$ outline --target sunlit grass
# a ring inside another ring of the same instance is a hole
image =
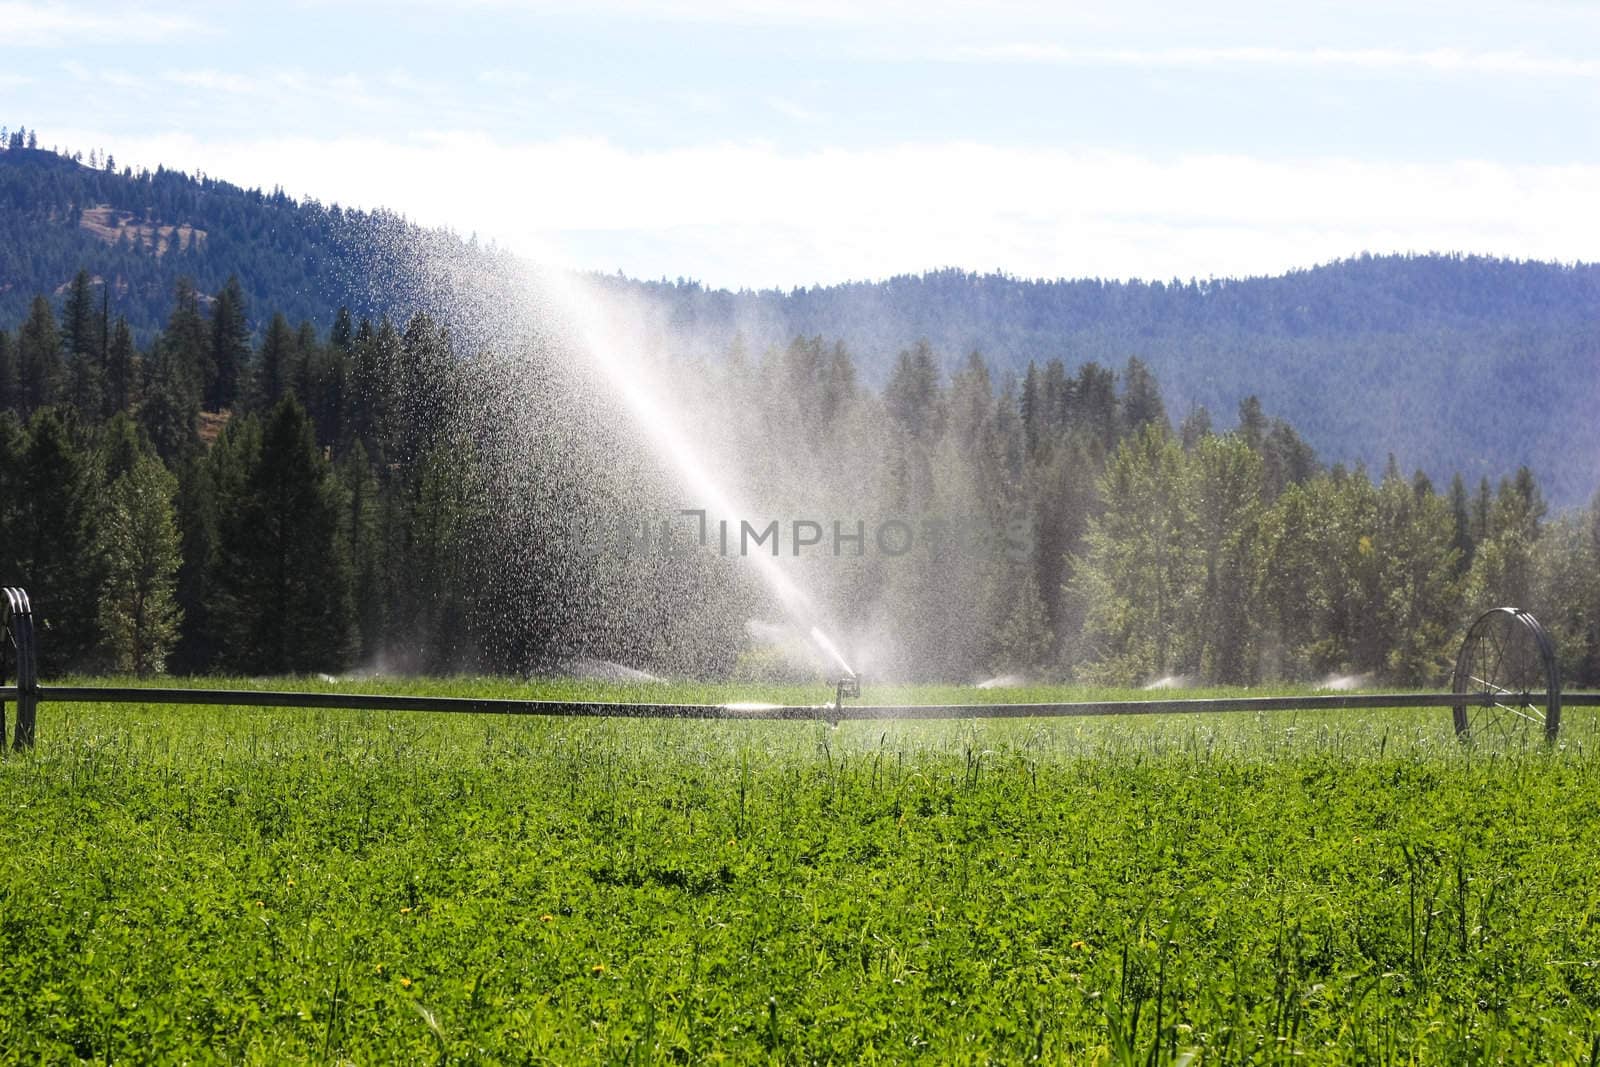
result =
[[[19,1059],[466,1061],[1001,1061],[1272,1061],[1583,1061],[1598,1030],[1600,942],[1590,873],[1600,865],[1593,714],[1569,711],[1559,746],[1457,743],[1447,709],[1152,716],[1135,718],[781,723],[530,718],[318,710],[46,703],[36,751],[1,762],[0,1049]],[[457,679],[423,681],[270,679],[203,684],[559,699],[818,703],[832,694],[805,688]],[[1009,690],[867,687],[864,703],[1086,700],[1175,695],[1064,688]]]

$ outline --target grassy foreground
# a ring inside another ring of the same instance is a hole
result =
[[[1445,711],[997,722],[817,724],[550,720],[396,714],[46,704],[36,752],[0,762],[0,1054],[8,1061],[441,1062],[1386,1062],[1593,1062],[1600,1037],[1600,778],[1591,713],[1571,711],[1558,748],[1468,748],[1454,743]],[[402,691],[662,700],[821,699],[821,690],[754,693],[667,687],[439,682]],[[972,691],[873,692],[870,702],[974,699]],[[1110,693],[988,691],[989,699],[1081,699]]]

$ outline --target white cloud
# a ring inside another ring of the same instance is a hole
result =
[[[726,111],[726,103],[719,94],[693,90],[684,90],[675,94],[675,98],[682,107],[692,112],[700,114],[716,114]]]
[[[111,42],[127,44],[149,44],[206,32],[202,24],[185,15],[158,12],[136,7],[126,7],[100,12],[63,4],[16,2],[0,2],[0,32],[7,47],[76,47],[92,42]]]
[[[955,0],[761,0],[461,0],[466,6],[533,15],[574,15],[714,24],[777,25],[928,23],[958,18],[964,21],[976,17],[971,5]],[[1036,13],[1045,9],[1027,0],[1005,0],[987,5],[982,17],[991,18],[1007,13]],[[421,0],[412,0],[418,6],[427,6]]]
[[[1047,43],[1026,43],[962,46],[943,53],[942,58],[965,62],[1016,63],[1194,69],[1220,67],[1265,67],[1301,70],[1318,69],[1595,79],[1600,77],[1600,60],[1531,54],[1523,51],[1466,51],[1450,48],[1411,51],[1381,48],[1359,49],[1248,47],[1131,49],[1070,47]]]
[[[792,121],[808,125],[812,125],[822,122],[824,117],[819,113],[793,101],[779,97],[768,97],[767,105],[779,114]]]
[[[393,73],[380,76],[380,81],[391,93],[374,92],[367,79],[354,73],[312,75],[295,69],[275,69],[263,72],[236,73],[204,68],[200,69],[168,69],[159,75],[163,82],[207,94],[219,94],[269,103],[278,111],[293,107],[370,111],[386,109],[395,111],[396,103],[392,93],[422,92],[415,82]]]
[[[1329,44],[1354,40],[1384,42],[1419,40],[1445,45],[1498,45],[1508,41],[1545,40],[1561,45],[1584,40],[1600,25],[1600,10],[1587,0],[1508,4],[1501,0],[1298,0],[1290,7],[1281,0],[1231,0],[1210,4],[1176,4],[1168,0],[992,0],[979,5],[967,0],[459,0],[457,5],[503,15],[685,23],[735,27],[792,27],[800,31],[874,31],[886,47],[914,47],[914,39],[928,32],[952,42],[989,39],[1028,41],[1091,34],[1103,40],[1162,38],[1189,43],[1216,40],[1218,33],[1243,44],[1285,38]],[[383,0],[385,13],[397,5],[433,13],[438,6],[421,0]],[[370,11],[380,7],[374,0],[337,0],[344,5]]]
[[[498,69],[490,69],[479,74],[477,80],[481,83],[495,88],[510,89],[519,89],[526,88],[533,80],[531,75],[523,71],[514,71]]]
[[[194,70],[170,70],[163,73],[161,77],[165,82],[209,93],[222,93],[234,95],[250,95],[260,91],[260,84],[257,79],[243,75],[206,69]]]
[[[437,133],[401,143],[373,139],[218,141],[172,136],[139,140],[101,131],[69,134],[65,142],[108,145],[120,160],[177,167],[355,206],[386,206],[423,222],[481,235],[542,260],[648,276],[688,276],[728,286],[791,286],[954,266],[1031,276],[1198,277],[1275,272],[1362,252],[1451,250],[1570,261],[1600,259],[1600,215],[1590,209],[1600,165],[1514,165],[1473,161],[1401,164],[1333,158],[1284,160],[1206,154],[1162,160],[1127,153],[939,142],[788,154],[761,144],[720,144],[670,150],[628,150],[602,140],[578,139],[507,145],[477,134]]]
[[[60,69],[75,82],[103,85],[126,91],[141,90],[146,86],[146,80],[140,76],[115,67],[96,66],[92,67],[76,60],[68,60],[60,64]]]

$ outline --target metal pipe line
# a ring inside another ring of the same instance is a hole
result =
[[[1433,692],[1413,693],[1347,693],[1294,696],[1230,697],[1035,703],[984,703],[916,705],[756,705],[636,703],[341,693],[271,690],[240,690],[164,687],[35,686],[33,692],[38,702],[141,703],[459,713],[559,717],[812,721],[830,720],[1086,717],[1118,715],[1206,713],[1235,711],[1324,710],[1490,706],[1502,699],[1502,694]],[[1562,693],[1562,703],[1568,706],[1600,706],[1600,692]],[[18,687],[0,687],[0,702],[17,700]],[[1543,699],[1543,693],[1529,693],[1529,699]]]

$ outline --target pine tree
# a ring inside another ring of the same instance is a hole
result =
[[[182,617],[176,602],[177,575],[181,563],[180,540],[172,506],[178,483],[156,457],[144,453],[109,485],[102,531],[102,547],[107,571],[99,602],[98,621],[105,640],[105,651],[114,670],[141,675],[164,672],[177,638]]]
[[[25,417],[57,401],[64,372],[58,332],[54,315],[47,300],[41,295],[33,300],[29,316],[18,335],[18,409]]]
[[[1115,387],[1115,375],[1112,370],[1092,361],[1080,366],[1078,374],[1062,399],[1063,421],[1076,433],[1080,433],[1092,444],[1097,466],[1116,448],[1121,435],[1121,414]]]
[[[364,442],[371,451],[373,462],[381,466],[384,461],[384,447],[392,432],[391,424],[394,401],[392,389],[400,340],[390,321],[384,317],[375,332],[363,324],[362,336],[358,336],[353,352],[350,389],[349,424],[354,437]]]
[[[295,334],[295,362],[288,376],[289,388],[307,409],[315,424],[317,402],[317,368],[320,361],[322,347],[315,326],[308,320],[302,320]]]
[[[93,358],[102,347],[94,304],[93,282],[88,272],[80,269],[71,283],[63,308],[61,323],[61,340],[65,356],[70,362],[85,357]]]
[[[938,365],[931,347],[926,341],[920,341],[910,350],[901,352],[883,394],[883,402],[890,416],[903,426],[914,439],[929,443],[942,432],[943,402],[940,386]]]
[[[152,451],[148,437],[137,422],[128,413],[119,413],[98,427],[96,450],[98,454],[98,475],[108,485],[131,471],[141,457]]]
[[[1081,378],[1069,379],[1064,362],[1058,358],[1052,358],[1046,363],[1040,379],[1040,399],[1044,433],[1052,440],[1087,425],[1090,420],[1087,413],[1091,401],[1086,388],[1087,382]],[[1115,402],[1113,377],[1107,372],[1103,379],[1096,377],[1096,383],[1105,386],[1111,391],[1100,398]],[[1091,375],[1098,375],[1102,368],[1092,365]]]
[[[34,601],[35,621],[45,634],[40,643],[40,671],[55,673],[88,666],[98,641],[96,604],[103,572],[97,533],[97,482],[91,458],[57,409],[45,409],[31,420],[17,488],[18,506],[16,538],[20,557],[16,581],[29,591]]]
[[[397,402],[393,416],[394,442],[387,451],[389,460],[420,467],[422,458],[453,430],[453,414],[460,408],[459,367],[454,357],[449,332],[436,326],[426,314],[418,314],[408,323],[401,339],[390,392]]]
[[[1160,424],[1163,429],[1170,429],[1164,405],[1158,384],[1146,365],[1136,357],[1129,358],[1123,377],[1124,389],[1122,399],[1123,428],[1125,433],[1137,433],[1147,425]]]
[[[469,624],[473,616],[473,590],[482,584],[476,575],[477,541],[485,524],[486,502],[484,485],[471,442],[460,434],[434,444],[416,465],[413,487],[406,502],[407,538],[401,551],[389,553],[389,563],[402,569],[391,623],[391,644],[407,649],[407,659],[431,671],[458,669],[468,650]]]
[[[857,398],[857,373],[853,358],[843,342],[836,342],[829,356],[823,382],[821,416],[824,424],[830,426]]]
[[[1045,439],[1045,421],[1042,402],[1040,375],[1036,364],[1030,360],[1023,382],[1019,403],[1019,413],[1023,429],[1026,453],[1030,458],[1038,454]]]
[[[308,350],[303,365],[302,383],[297,389],[297,393],[313,422],[319,442],[332,446],[341,440],[348,418],[351,366],[348,351],[333,345],[316,344]]]
[[[97,419],[105,405],[104,368],[102,353],[98,350],[92,353],[80,352],[69,358],[67,374],[67,399],[86,419]]]
[[[1252,394],[1244,398],[1240,403],[1237,433],[1252,450],[1260,451],[1264,445],[1268,428],[1268,422],[1264,414],[1258,397]]]
[[[260,458],[260,422],[253,416],[230,419],[210,451],[193,455],[182,465],[177,505],[183,560],[178,576],[177,598],[183,619],[173,661],[174,669],[187,673],[203,673],[221,667],[219,628],[228,615],[219,592],[221,565],[219,542],[223,516],[237,508],[244,495],[246,480]]]
[[[217,411],[234,407],[239,397],[240,381],[250,354],[246,301],[238,279],[234,274],[216,295],[210,325],[210,369],[204,402],[208,410]]]
[[[1314,451],[1286,421],[1276,418],[1271,420],[1270,427],[1260,448],[1263,464],[1263,498],[1268,502],[1275,500],[1288,486],[1305,483],[1316,474],[1320,466]]]
[[[168,464],[178,465],[199,447],[197,426],[200,409],[200,388],[188,359],[162,339],[151,354],[150,362],[151,370],[144,401],[139,407],[140,421],[158,453]]]
[[[217,621],[225,664],[251,674],[342,670],[348,663],[356,642],[349,559],[341,529],[344,506],[341,487],[317,446],[310,421],[301,405],[291,397],[278,402],[261,429],[260,456],[251,466],[235,500],[219,494],[219,562],[215,575],[219,606]]]
[[[124,318],[119,317],[113,330],[107,353],[102,415],[109,418],[117,413],[131,410],[138,399],[139,360],[127,322]]]
[[[387,625],[384,552],[385,546],[379,485],[362,442],[358,438],[337,464],[337,472],[348,508],[344,524],[352,575],[352,586],[360,640],[359,654],[366,659],[381,653]]]
[[[286,318],[280,313],[273,316],[264,339],[256,362],[257,374],[253,400],[256,409],[265,411],[274,408],[291,389],[297,366],[298,352],[293,333]]]
[[[209,355],[210,340],[206,324],[200,310],[199,297],[191,279],[181,276],[175,284],[174,306],[169,318],[164,337],[166,358],[174,364],[174,369],[189,383],[184,390],[193,393],[197,405],[203,399],[215,376],[215,369]]]
[[[330,343],[335,347],[347,353],[353,348],[355,337],[351,316],[348,308],[342,306],[338,309],[330,337]]]

